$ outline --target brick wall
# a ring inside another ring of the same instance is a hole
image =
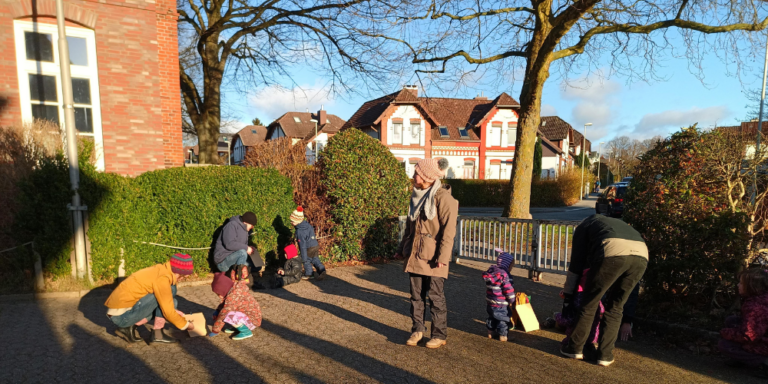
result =
[[[65,0],[67,20],[91,28],[95,31],[99,76],[105,164],[106,171],[129,175],[137,175],[150,170],[183,165],[176,23],[176,2],[168,0],[137,0],[133,1],[99,0]],[[39,22],[55,23],[51,9],[52,0],[0,0],[0,45],[14,48],[13,19],[31,20],[32,9],[36,9]],[[7,125],[20,121],[20,113],[15,55],[0,56],[0,124]]]

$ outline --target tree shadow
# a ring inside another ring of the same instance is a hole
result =
[[[273,220],[272,225],[275,231],[278,235],[277,242],[278,246],[276,251],[267,252],[265,255],[266,266],[269,268],[277,268],[283,264],[280,263],[285,261],[285,255],[283,249],[292,242],[293,234],[292,229],[285,225],[284,221],[281,215],[279,215]]]

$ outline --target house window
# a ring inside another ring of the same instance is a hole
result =
[[[293,117],[295,118],[293,118],[296,123],[301,123],[301,121],[300,117],[296,116]]]
[[[460,137],[463,139],[469,138],[469,136],[468,132],[465,127],[460,127],[459,129]]]
[[[464,173],[463,178],[466,179],[474,179],[475,177],[475,162],[472,160],[465,160],[464,162],[463,171]]]
[[[507,131],[508,135],[508,139],[507,144],[510,146],[514,146],[516,143],[517,123],[513,123],[512,122],[508,123],[508,129]]]
[[[420,135],[421,127],[420,123],[416,122],[411,122],[411,132],[413,140],[417,142],[418,144]]]
[[[497,147],[501,146],[502,125],[499,121],[499,123],[492,123],[492,126],[490,130],[490,140],[491,138],[490,146]]]
[[[56,25],[16,20],[14,24],[17,68],[22,121],[30,121],[37,119],[47,120],[63,126],[64,117],[58,49],[58,31]],[[97,169],[104,171],[103,145],[95,35],[92,30],[74,27],[66,27],[69,50],[75,121],[75,127],[79,135],[90,138],[95,142]]]
[[[439,129],[440,136],[444,138],[450,137],[447,127],[444,126],[440,126]]]
[[[393,123],[393,144],[401,144],[402,142],[402,134],[403,124],[400,122],[397,122]]]

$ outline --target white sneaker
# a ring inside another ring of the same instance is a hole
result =
[[[566,357],[578,360],[583,360],[583,353],[575,353],[573,354],[564,352],[562,348],[561,347],[560,352],[561,354]]]
[[[605,360],[598,360],[597,363],[597,365],[605,367],[609,366],[615,361],[613,360],[607,361]]]

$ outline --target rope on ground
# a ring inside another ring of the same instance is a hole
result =
[[[135,243],[138,243],[151,245],[169,248],[175,249],[186,250],[209,250],[210,248],[211,247],[197,248],[179,247],[149,242],[142,242],[134,240]]]
[[[26,242],[28,243],[21,244],[21,245],[10,248],[0,251],[0,254],[3,253],[19,248],[24,247],[24,246],[32,244],[34,242]]]

